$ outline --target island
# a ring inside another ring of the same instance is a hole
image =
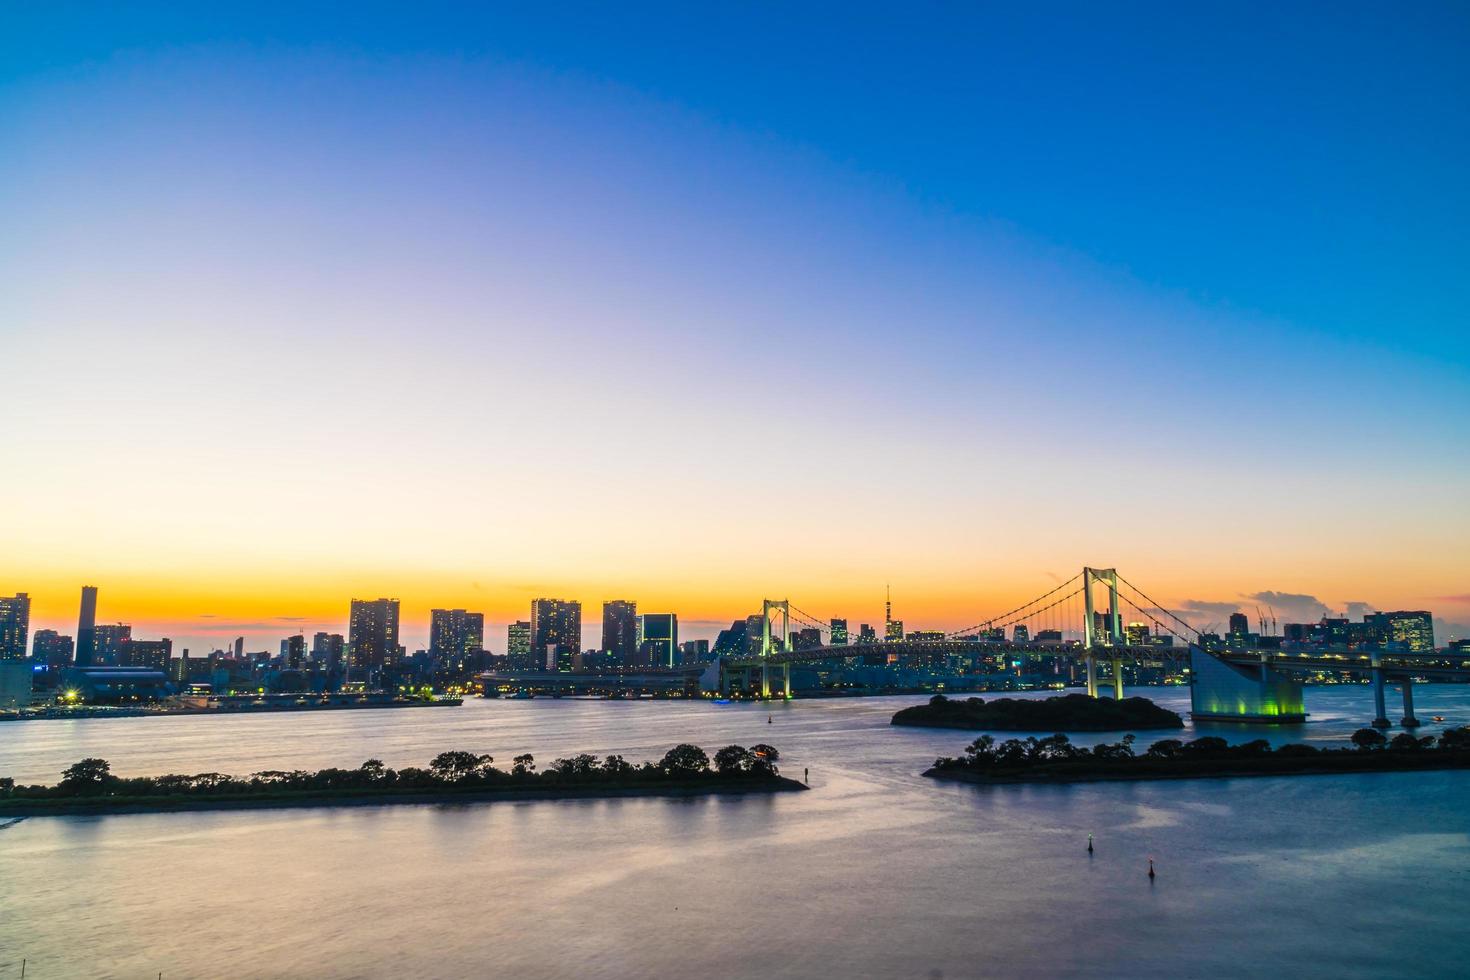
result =
[[[975,697],[959,700],[936,694],[927,704],[911,706],[898,711],[890,721],[894,725],[949,728],[971,730],[1055,732],[1062,731],[1109,731],[1183,728],[1183,720],[1177,713],[1161,707],[1145,697],[1132,697],[1120,700],[1099,698],[1077,693],[1043,699],[998,699],[987,702]]]
[[[959,758],[940,758],[923,775],[931,778],[985,784],[1210,778],[1328,774],[1470,768],[1470,728],[1447,729],[1438,738],[1401,733],[1390,740],[1375,728],[1363,728],[1351,735],[1351,746],[1318,748],[1300,743],[1274,748],[1263,739],[1232,745],[1220,737],[1206,736],[1187,742],[1169,738],[1155,743],[1141,753],[1134,750],[1135,735],[1127,735],[1118,743],[1084,747],[1073,745],[1063,733],[1043,738],[1011,739],[999,744],[989,735],[974,740]]]
[[[515,756],[509,771],[494,767],[492,756],[462,750],[442,752],[424,768],[390,769],[374,758],[355,769],[328,768],[316,772],[264,770],[243,778],[217,773],[119,778],[104,759],[86,758],[67,768],[56,785],[17,785],[13,778],[0,777],[0,817],[17,816],[262,808],[616,797],[767,793],[805,790],[805,784],[778,774],[779,751],[768,745],[729,745],[715,752],[712,760],[700,746],[686,743],[671,748],[658,762],[632,763],[617,754],[600,759],[590,753],[558,759],[539,772],[532,754]]]

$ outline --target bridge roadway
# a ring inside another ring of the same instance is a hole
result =
[[[768,664],[789,664],[864,657],[917,657],[983,655],[1067,656],[1082,658],[1086,650],[1078,641],[1036,641],[1022,642],[958,639],[911,641],[888,641],[787,650],[774,648],[768,656],[751,655],[725,658],[725,666],[730,669],[749,669]],[[1116,658],[1141,662],[1179,661],[1188,657],[1189,649],[1183,646],[1169,647],[1154,645],[1120,645],[1092,648],[1097,658],[1108,660]]]

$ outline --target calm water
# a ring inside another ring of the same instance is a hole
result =
[[[468,702],[461,708],[196,718],[100,719],[0,724],[0,774],[47,782],[78,757],[102,755],[122,774],[354,766],[369,757],[420,766],[446,747],[490,751],[502,762],[525,750],[543,760],[584,750],[653,758],[675,742],[777,744],[788,775],[810,766],[813,792],[741,799],[578,801],[27,819],[0,830],[0,978],[29,977],[606,977],[1353,976],[1460,977],[1470,972],[1470,772],[983,789],[925,781],[917,775],[936,755],[957,753],[967,734],[890,728],[888,717],[912,698],[796,702],[765,706],[554,700]],[[1275,740],[1339,740],[1372,714],[1367,688],[1310,690],[1311,723],[1272,735]],[[1418,687],[1419,714],[1470,724],[1470,687]],[[1180,711],[1187,695],[1148,691]],[[1152,886],[1144,875],[1151,855],[1160,873]],[[1085,855],[1087,833],[1096,834],[1096,856]]]

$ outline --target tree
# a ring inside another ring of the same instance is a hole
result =
[[[751,772],[778,775],[777,763],[781,755],[775,747],[763,743],[759,743],[750,747],[752,758]]]
[[[1432,736],[1421,739],[1409,733],[1405,732],[1397,735],[1389,742],[1388,748],[1392,751],[1402,752],[1407,751],[1418,751],[1428,748],[1433,742]]]
[[[557,758],[549,769],[561,776],[588,776],[597,769],[597,758],[590,754],[581,754],[571,758]]]
[[[13,793],[15,784],[13,777],[0,777],[0,796],[9,795]]]
[[[384,781],[388,771],[382,761],[378,759],[368,759],[358,768],[362,778],[368,782]]]
[[[621,755],[609,755],[603,760],[602,771],[607,775],[619,777],[627,776],[634,770],[634,766],[626,761]]]
[[[110,774],[110,764],[105,760],[98,758],[85,758],[66,769],[62,774],[61,788],[70,793],[83,794],[95,792],[117,779]]]
[[[1221,753],[1229,748],[1228,742],[1223,738],[1212,736],[1205,736],[1193,740],[1184,744],[1183,751],[1186,755],[1204,755]]]
[[[512,775],[523,776],[531,774],[535,772],[536,766],[533,755],[528,753],[513,757],[513,762]]]
[[[1446,730],[1439,736],[1439,747],[1444,750],[1451,751],[1463,751],[1470,750],[1470,729],[1464,726]]]
[[[974,740],[971,744],[966,747],[965,752],[973,765],[981,765],[993,762],[995,757],[993,736],[983,735]]]
[[[932,707],[939,707],[945,704],[947,704],[949,699],[944,694],[936,694],[929,700],[929,705]]]
[[[659,764],[659,768],[669,773],[688,774],[707,771],[709,767],[709,759],[704,750],[698,746],[690,743],[682,743],[669,750]]]
[[[430,764],[430,771],[438,778],[450,781],[459,781],[479,773],[484,766],[488,766],[494,759],[488,755],[481,755],[466,751],[446,751],[435,757]]]
[[[1148,748],[1145,754],[1147,758],[1162,759],[1167,760],[1177,758],[1182,752],[1183,742],[1176,739],[1165,739],[1154,743]]]
[[[754,757],[750,750],[742,746],[732,744],[718,750],[714,757],[714,765],[718,772],[728,775],[750,771],[754,762]]]
[[[1350,738],[1351,742],[1361,751],[1368,751],[1379,748],[1385,745],[1387,740],[1383,733],[1373,728],[1360,728],[1354,732]]]

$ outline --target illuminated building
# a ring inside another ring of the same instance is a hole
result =
[[[21,592],[12,597],[0,597],[0,661],[7,660],[19,661],[26,659],[29,630],[30,599],[27,593]]]
[[[1016,624],[1013,629],[1013,642],[1018,643],[1025,643],[1030,641],[1029,627],[1025,624]]]
[[[848,628],[846,619],[834,618],[830,620],[830,645],[835,646],[844,646],[848,644]]]
[[[482,613],[471,612],[461,609],[433,609],[431,614],[429,655],[453,673],[464,673],[471,669],[475,657],[484,647],[484,617]]]
[[[580,654],[581,620],[581,605],[579,601],[544,598],[532,600],[529,643],[533,663],[536,669],[569,671],[573,669]]]
[[[1132,622],[1125,627],[1125,634],[1128,645],[1148,645],[1150,641],[1150,628],[1146,623]]]
[[[78,630],[76,641],[76,666],[83,667],[92,665],[96,662],[95,620],[98,589],[93,586],[82,586]]]
[[[821,630],[815,627],[805,627],[795,631],[792,635],[792,649],[797,650],[817,649],[822,646]]]
[[[296,634],[285,639],[285,649],[282,660],[282,669],[297,671],[304,669],[306,665],[306,646],[304,634]]]
[[[681,664],[696,664],[701,663],[709,659],[710,649],[710,642],[706,639],[684,641],[680,644]]]
[[[677,662],[678,638],[678,623],[676,613],[646,614],[639,617],[639,651],[638,660],[640,666],[661,667],[675,666]]]
[[[529,621],[516,621],[507,626],[507,663],[511,669],[524,670],[533,668],[530,639],[531,635],[531,625]]]
[[[1249,623],[1248,618],[1244,613],[1238,612],[1229,614],[1229,624],[1228,631],[1230,635],[1238,637],[1243,637],[1249,633]]]
[[[868,624],[860,624],[858,640],[859,644],[869,644],[877,642],[877,635],[874,627]]]
[[[1430,652],[1434,650],[1434,640],[1432,616],[1429,611],[1399,611],[1378,614],[1387,618],[1393,642],[1402,643],[1410,652]]]
[[[36,660],[54,668],[69,666],[73,660],[73,639],[54,630],[40,629],[34,633],[32,654]]]
[[[125,664],[126,649],[131,640],[131,626],[127,624],[104,624],[94,628],[95,647],[91,666],[117,666]]]
[[[614,666],[632,666],[637,661],[639,650],[639,627],[636,602],[629,600],[611,600],[603,604],[601,649]]]
[[[167,638],[159,640],[129,639],[119,655],[118,666],[168,672],[172,648],[171,640]]]
[[[946,634],[941,630],[916,630],[899,637],[907,642],[939,642],[946,639]]]
[[[400,656],[399,625],[400,603],[396,598],[380,598],[375,600],[351,600],[347,647],[348,671],[376,671]]]
[[[311,655],[313,662],[325,670],[332,671],[341,668],[345,644],[343,634],[321,632],[314,633]],[[243,638],[239,638],[235,645],[235,656],[237,660],[241,658],[243,647]]]
[[[894,620],[889,619],[886,623],[885,628],[885,640],[891,642],[903,641],[905,637],[904,626],[902,621]]]
[[[1039,631],[1034,638],[1037,642],[1046,642],[1055,643],[1063,641],[1062,631],[1055,629],[1045,629]]]

